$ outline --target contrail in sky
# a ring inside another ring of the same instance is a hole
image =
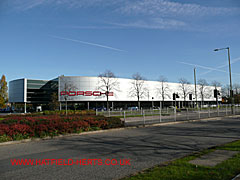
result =
[[[176,61],[179,63],[192,66],[201,68],[206,69],[213,71],[217,71],[227,73],[229,72],[222,70],[210,67],[206,66],[204,66],[196,64],[191,64],[191,63]],[[231,74],[239,75],[240,75],[240,74],[234,73]]]
[[[103,45],[89,42],[82,41],[68,38],[61,37],[52,35],[49,35],[50,37],[58,39],[70,41],[84,44],[88,45],[95,46],[108,49],[122,52],[127,52],[127,51],[115,48],[108,46]]]
[[[231,64],[236,63],[234,62],[240,61],[240,56],[239,58],[233,59],[231,62]],[[230,64],[226,64],[224,65],[222,65],[215,68],[217,69],[222,68],[227,66]],[[210,70],[205,72],[204,72],[199,75],[202,75],[212,72],[212,70]]]

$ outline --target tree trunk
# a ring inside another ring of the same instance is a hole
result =
[[[138,99],[138,108],[140,111],[140,105],[139,96]]]
[[[107,112],[109,109],[109,105],[108,94],[107,95]],[[108,93],[108,92],[107,91],[107,93]]]

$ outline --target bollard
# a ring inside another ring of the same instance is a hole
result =
[[[226,116],[228,114],[227,109],[227,105],[226,108]]]
[[[187,107],[187,120],[189,120],[188,109]]]
[[[126,115],[124,110],[124,125],[126,121]]]
[[[219,105],[217,108],[217,116],[219,116]]]
[[[98,115],[97,108],[96,110],[96,117]]]

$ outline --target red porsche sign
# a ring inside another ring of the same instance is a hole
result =
[[[107,92],[93,91],[61,91],[60,94],[60,96],[96,96],[107,95]],[[108,96],[113,96],[113,92],[108,92]]]

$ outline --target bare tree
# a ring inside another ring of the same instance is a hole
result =
[[[204,100],[205,96],[206,98],[209,97],[209,90],[208,85],[209,85],[205,79],[199,79],[198,81],[199,91],[201,99],[201,104],[203,104]]]
[[[179,81],[179,88],[184,99],[184,106],[186,106],[186,99],[188,95],[192,92],[192,90],[189,84],[191,83],[186,79],[184,78],[180,78]]]
[[[51,95],[51,100],[49,104],[50,109],[55,111],[55,110],[59,109],[58,92],[57,94],[57,92],[53,92]]]
[[[222,87],[222,97],[224,97],[228,99],[229,97],[230,99],[230,86],[228,85],[226,85]]]
[[[64,94],[63,92],[65,103],[65,107],[66,115],[67,117],[67,112],[68,108],[67,107],[67,103],[69,98],[69,94],[71,91],[75,91],[73,90],[77,88],[73,85],[66,82],[64,82],[63,88],[64,90]]]
[[[211,85],[215,87],[216,90],[218,88],[216,87],[221,87],[221,83],[215,80],[211,82]]]
[[[113,72],[109,70],[107,70],[103,73],[99,74],[99,81],[98,85],[99,83],[98,89],[99,89],[106,92],[105,94],[107,99],[107,110],[109,110],[109,96],[111,91],[116,90],[118,91],[119,89],[119,84],[118,80]]]
[[[129,92],[131,97],[137,97],[138,103],[138,107],[140,110],[140,99],[144,97],[147,94],[145,93],[149,90],[145,87],[145,78],[140,75],[140,73],[136,73],[132,75],[132,79],[135,80],[131,82],[131,88]]]
[[[240,100],[240,84],[237,84],[237,83],[233,85],[233,88],[235,92],[234,94],[234,98],[235,104],[239,104]]]
[[[240,92],[240,84],[237,84],[237,83],[233,85],[233,88],[235,92],[235,94],[239,94]]]
[[[166,97],[170,98],[170,95],[167,93],[169,92],[169,88],[167,83],[168,81],[166,77],[162,76],[160,76],[158,80],[159,84],[159,85],[157,89],[157,94],[159,94],[161,96],[162,100],[162,107],[164,106],[164,102],[165,98],[168,98]]]

